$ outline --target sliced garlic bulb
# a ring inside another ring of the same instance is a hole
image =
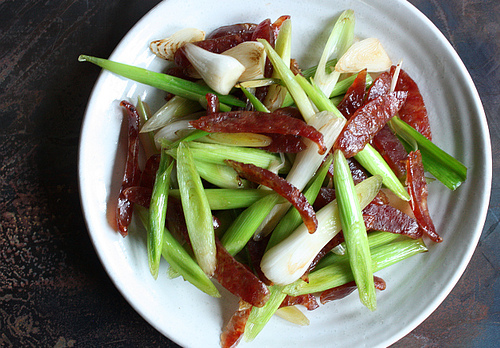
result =
[[[335,67],[335,71],[342,73],[356,73],[366,68],[368,72],[379,72],[384,71],[390,68],[393,63],[387,54],[379,40],[375,38],[368,38],[361,41],[354,43],[341,58],[340,58]]]
[[[262,78],[264,78],[265,63],[266,59],[266,54],[264,46],[260,43],[255,41],[248,41],[239,44],[236,46],[222,53],[224,55],[230,56],[238,60],[245,68],[244,73],[240,76],[239,81],[244,81]]]
[[[174,61],[174,55],[177,50],[185,44],[188,43],[204,40],[205,38],[205,32],[201,30],[193,28],[186,28],[178,31],[169,37],[161,40],[155,40],[150,43],[150,48],[153,53],[159,57],[170,61]]]
[[[210,87],[215,91],[223,95],[227,95],[234,86],[245,70],[245,67],[236,59],[230,56],[210,52],[202,48],[188,42],[184,47],[184,50],[186,57],[206,83]]]

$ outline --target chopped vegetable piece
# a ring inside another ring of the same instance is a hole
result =
[[[314,210],[305,197],[300,191],[286,180],[271,172],[265,169],[249,164],[227,160],[226,162],[238,172],[238,174],[251,181],[268,187],[272,189],[290,202],[299,212],[310,233],[316,232],[318,222]]]
[[[291,42],[292,38],[291,23],[289,16],[281,16],[273,25],[277,22],[280,26],[279,32],[275,34],[276,38],[275,47],[276,52],[281,58],[286,66],[290,66],[291,56]],[[271,111],[273,111],[281,107],[287,94],[287,91],[285,87],[278,84],[272,84],[269,88],[263,102]],[[279,73],[273,69],[272,78],[279,78]]]
[[[84,55],[80,55],[78,60],[82,62],[88,61],[114,73],[133,80],[185,98],[198,101],[205,97],[206,93],[214,92],[208,87],[172,76],[129,65],[95,57]],[[221,102],[225,104],[241,107],[245,107],[245,103],[233,96],[229,95],[218,95]],[[227,106],[225,106],[226,111],[229,111]]]
[[[404,103],[407,93],[405,92],[396,92],[383,95],[366,104],[355,112],[353,116],[348,120],[337,140],[334,147],[342,150],[347,158],[354,156],[362,150],[365,146],[386,123],[390,119],[395,115]]]
[[[299,213],[297,209],[293,208],[292,207],[280,221],[272,233],[266,249],[269,249],[286,238],[298,227],[299,227],[302,221]],[[329,155],[316,173],[308,187],[304,190],[304,195],[308,201],[313,204],[323,183],[328,172],[329,167],[333,160],[333,156]]]
[[[456,189],[466,180],[467,174],[467,167],[450,155],[441,149],[412,127],[397,117],[390,120],[391,127],[395,130],[396,134],[405,140],[418,144],[425,170],[426,170],[447,187],[452,190]],[[407,148],[410,152],[412,149]]]
[[[211,211],[202,183],[195,166],[193,157],[188,146],[181,142],[177,150],[177,174],[182,205],[189,234],[190,241],[197,261],[205,273],[210,276],[214,273],[216,266],[216,250],[215,237]]]
[[[348,164],[343,154],[339,149],[334,152],[334,184],[336,191],[340,219],[344,237],[346,243],[349,260],[353,275],[359,290],[359,296],[362,303],[372,311],[376,309],[376,297],[373,279],[373,271],[371,261],[370,251],[365,227],[361,211],[361,207],[355,191],[353,182]]]
[[[391,59],[389,58],[380,41],[375,38],[369,38],[355,42],[338,61],[335,67],[335,71],[341,73],[354,73],[366,68],[370,72],[381,72],[390,68],[392,63]]]
[[[181,47],[188,42],[193,42],[200,41],[205,39],[205,32],[201,30],[193,28],[185,28],[176,32],[167,38],[159,40],[155,40],[151,42],[149,46],[152,52],[159,57],[168,60],[173,61],[175,52]]]
[[[138,186],[140,181],[141,173],[138,162],[139,150],[139,115],[135,107],[127,101],[123,101],[119,104],[127,110],[128,120],[128,143],[125,170],[118,200],[116,211],[116,220],[119,231],[124,238],[128,233],[128,226],[131,221],[133,210],[133,204],[124,196],[123,191],[129,187]]]
[[[216,92],[222,95],[228,95],[229,93],[245,70],[245,67],[236,59],[231,56],[213,53],[191,43],[186,43],[182,48],[186,57],[205,82],[210,87]]]
[[[307,326],[310,324],[310,320],[306,317],[304,313],[295,306],[289,306],[285,307],[280,307],[274,314],[294,324],[302,326]]]
[[[420,151],[412,151],[408,156],[407,169],[407,179],[406,183],[410,194],[410,205],[420,227],[427,236],[436,243],[442,242],[442,238],[437,233],[429,212],[427,203],[428,189],[424,174],[424,169],[420,152]]]
[[[243,92],[255,109],[257,111],[265,112],[269,112],[269,111],[263,103],[253,94],[246,88],[244,86],[240,86],[240,87]]]
[[[215,164],[226,165],[225,160],[229,159],[246,163],[250,163],[263,168],[269,168],[272,164],[281,162],[278,155],[269,153],[263,150],[254,148],[248,148],[232,146],[205,143],[190,141],[192,142],[185,143],[190,149],[193,156],[196,161],[202,161]],[[171,149],[167,152],[175,158],[177,157],[176,150]]]
[[[145,154],[146,158],[148,158],[155,154],[159,153],[155,145],[154,140],[154,133],[150,132],[143,133],[142,130],[139,134],[139,138]],[[151,117],[151,112],[148,104],[142,101],[143,100],[138,96],[136,108],[138,113],[140,117],[140,124],[139,126],[141,130],[147,122]]]
[[[336,262],[311,272],[309,275],[308,283],[300,279],[289,285],[283,287],[283,292],[292,296],[323,291],[334,287],[339,286],[354,280],[354,276],[349,265],[347,254],[338,258]],[[397,241],[374,248],[371,252],[371,262],[373,266],[373,271],[375,272],[385,268],[419,253],[429,251],[421,239],[415,240],[406,238],[407,240]]]
[[[223,236],[221,240],[225,248],[231,255],[235,255],[242,250],[269,213],[281,200],[287,202],[280,196],[274,192],[270,194],[254,203],[249,207],[239,214],[235,221],[231,225]]]
[[[400,198],[406,201],[409,200],[408,192],[377,150],[375,150],[370,144],[366,144],[362,151],[358,152],[355,158],[365,169],[373,175],[377,174],[382,177],[384,185]]]
[[[233,111],[235,112],[219,113],[205,116],[190,122],[193,127],[209,132],[238,133],[246,132],[261,133],[270,133],[300,135],[313,141],[318,145],[320,154],[324,154],[327,150],[323,142],[323,135],[313,127],[298,119],[279,113],[270,113],[254,111]]]
[[[306,94],[296,81],[293,73],[278,54],[266,40],[258,40],[263,44],[266,49],[266,52],[276,71],[287,88],[293,99],[300,111],[305,121],[308,122],[315,113],[314,109]]]
[[[211,163],[196,159],[195,162],[197,171],[201,178],[208,182],[217,186],[224,189],[235,189],[246,188],[250,187],[251,183],[245,180],[242,180],[234,170],[230,167],[226,165],[217,164]]]
[[[270,190],[250,189],[226,189],[212,188],[214,189],[207,188],[205,191],[211,210],[225,210],[243,208],[249,206],[258,200],[272,193]],[[180,198],[179,191],[173,189],[169,191],[173,197]]]
[[[263,307],[269,298],[269,291],[266,285],[245,266],[233,258],[225,249],[220,242],[217,241],[217,266],[214,273],[214,278],[225,288],[232,293],[253,306],[259,307]]]
[[[226,55],[234,58],[240,62],[245,68],[244,72],[239,77],[238,81],[245,81],[264,78],[266,67],[266,54],[263,45],[254,41],[246,41],[222,53],[222,55]]]
[[[165,226],[168,198],[168,192],[170,184],[170,179],[173,163],[163,149],[161,153],[161,158],[158,170],[156,173],[156,180],[152,192],[149,213],[149,227],[147,237],[147,242],[148,260],[150,271],[154,278],[157,279],[161,255]]]
[[[181,275],[185,279],[202,291],[213,297],[221,297],[219,292],[213,283],[206,275],[199,266],[182,246],[172,235],[168,230],[165,230],[162,251],[162,255],[173,269]],[[147,230],[149,229],[148,216],[148,210],[142,207],[136,206],[136,209],[141,220]]]
[[[326,70],[326,64],[331,55],[335,58],[341,58],[352,44],[354,37],[355,16],[353,10],[345,10],[338,18],[331,32],[324,49],[314,76],[315,83],[325,95],[329,96],[338,80],[340,73],[335,71],[331,72]]]

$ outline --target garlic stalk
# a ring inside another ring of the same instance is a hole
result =
[[[335,71],[341,73],[356,73],[366,68],[368,72],[379,72],[384,71],[390,68],[392,64],[392,62],[379,40],[375,38],[368,38],[361,41],[354,43],[341,58],[340,58],[335,67]]]
[[[354,12],[351,10],[345,10],[340,16],[336,22],[328,39],[314,75],[314,82],[321,90],[325,95],[329,96],[331,93],[340,76],[339,72],[335,71],[327,73],[327,69],[326,66],[330,57],[337,58],[341,57],[347,50],[353,42],[354,36],[354,29],[355,21]]]
[[[166,140],[170,142],[173,142],[177,140],[181,137],[180,131],[189,130],[191,131],[195,129],[188,123],[196,118],[188,118],[184,119],[178,120],[167,125],[162,128],[154,135],[154,139],[156,147],[160,149],[162,145],[162,140]]]
[[[193,44],[189,43],[184,46],[185,52],[187,58],[203,79],[213,90],[223,95],[227,95],[229,93],[245,70],[245,67],[235,58],[225,55],[213,53],[206,50]]]
[[[153,53],[159,57],[173,62],[175,52],[181,47],[188,43],[204,40],[205,38],[205,32],[201,30],[193,28],[186,28],[178,31],[169,37],[161,40],[155,40],[150,43],[150,48]]]
[[[167,102],[159,109],[156,112],[153,116],[148,119],[141,129],[141,133],[149,132],[154,131],[161,128],[186,115],[191,114],[202,109],[201,105],[196,101],[190,100],[179,96],[175,96]]]
[[[268,146],[272,143],[272,139],[268,136],[262,134],[252,133],[212,133],[202,138],[198,139],[198,141],[202,142],[220,144],[231,146],[254,147],[264,147]]]

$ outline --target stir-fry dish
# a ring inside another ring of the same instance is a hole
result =
[[[119,75],[166,91],[164,106],[151,112],[146,100],[120,102],[128,123],[128,150],[123,180],[116,205],[116,228],[125,238],[132,219],[141,220],[147,233],[147,256],[151,274],[156,280],[163,257],[169,265],[168,277],[181,277],[210,296],[220,297],[215,281],[239,298],[239,306],[221,333],[221,347],[234,347],[243,338],[253,340],[275,313],[300,326],[310,323],[300,306],[310,311],[357,291],[361,303],[372,311],[377,308],[376,292],[386,289],[386,283],[375,272],[427,250],[426,243],[440,243],[444,239],[435,228],[427,202],[429,181],[437,180],[453,191],[466,179],[466,167],[432,143],[431,129],[424,101],[416,83],[402,67],[402,61],[394,65],[378,38],[356,38],[354,12],[349,9],[340,15],[324,45],[324,50],[315,67],[304,67],[292,57],[292,19],[288,16],[256,23],[242,23],[223,26],[207,35],[203,30],[188,28],[150,43],[151,54],[171,62],[167,71],[156,72],[104,59],[83,55],[78,60],[90,62]]]

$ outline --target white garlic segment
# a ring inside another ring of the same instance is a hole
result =
[[[186,28],[178,31],[173,34],[169,37],[161,40],[155,40],[150,43],[150,48],[153,53],[159,57],[173,62],[175,52],[181,47],[187,43],[197,42],[205,39],[205,32],[201,30],[194,28]]]
[[[341,58],[340,58],[335,67],[335,71],[342,73],[356,73],[366,68],[368,72],[379,72],[384,71],[390,68],[392,64],[392,62],[379,40],[375,38],[368,38],[361,41],[354,43]]]
[[[255,41],[248,41],[239,44],[231,49],[227,50],[222,53],[224,55],[230,56],[238,60],[245,68],[244,73],[240,76],[239,81],[246,81],[256,79],[264,78],[265,63],[266,59],[266,54],[264,46],[260,43]]]

